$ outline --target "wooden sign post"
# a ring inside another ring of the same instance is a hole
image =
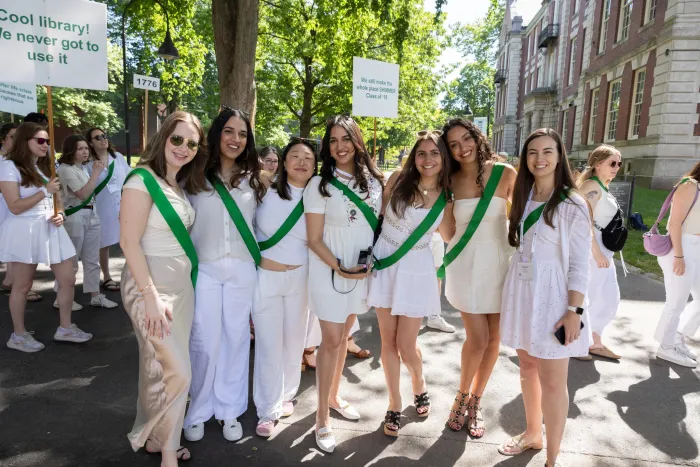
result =
[[[53,115],[52,96],[52,86],[46,86],[47,94],[48,120],[48,129],[50,142],[49,149],[49,155],[51,163],[51,181],[56,177],[55,154],[54,123]],[[58,214],[58,193],[54,193],[53,196],[54,216]]]

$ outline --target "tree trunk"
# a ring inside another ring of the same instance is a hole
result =
[[[308,138],[311,132],[313,94],[315,87],[313,84],[312,59],[308,57],[304,57],[305,69],[305,80],[303,84],[304,88],[302,109],[300,119],[300,136],[303,138]]]
[[[250,113],[251,124],[254,124],[256,94],[254,77],[257,39],[258,31],[259,0],[212,0],[212,18],[214,34],[214,43],[218,72],[220,91],[220,102],[231,107],[243,110]]]

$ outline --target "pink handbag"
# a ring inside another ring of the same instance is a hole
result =
[[[672,199],[676,189],[689,179],[684,179],[670,192],[663,205],[656,221],[649,231],[643,234],[643,242],[645,250],[651,255],[659,257],[667,255],[672,249],[672,244],[670,235],[661,235],[658,230],[658,226],[660,222],[666,215],[671,205]],[[695,193],[695,197],[693,202],[681,225],[684,223],[697,200],[700,187]]]

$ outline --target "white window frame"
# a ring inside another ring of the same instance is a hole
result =
[[[607,33],[611,11],[611,6],[612,0],[603,0],[603,9],[601,15],[601,27],[598,46],[598,53],[599,55],[604,53],[606,48],[607,42]]]
[[[573,13],[576,14],[578,13],[579,7],[579,0],[573,0],[574,4],[573,9]]]
[[[639,129],[642,110],[644,99],[644,89],[646,78],[646,68],[641,68],[635,72],[634,81],[632,105],[630,115],[630,123],[628,139],[637,139],[639,136]]]
[[[644,21],[645,25],[654,20],[656,16],[657,0],[646,0],[645,4]]]
[[[606,108],[604,142],[610,142],[615,141],[620,108],[621,78],[620,78],[609,83],[608,90],[609,90]],[[614,96],[616,93],[616,99]],[[612,132],[612,137],[610,136]]]
[[[599,103],[599,88],[595,88],[591,93],[591,113],[589,123],[589,131],[587,136],[588,140],[588,144],[595,144],[595,126],[597,122],[597,115]]]
[[[562,124],[563,122],[562,127],[561,137],[563,145],[566,151],[567,150],[568,150],[567,144],[568,130],[568,116],[569,112],[567,108],[563,111]]]
[[[574,76],[575,70],[576,56],[577,36],[574,36],[570,41],[570,58],[568,70],[567,85],[570,86],[574,84]]]
[[[629,38],[629,33],[631,26],[632,13],[633,5],[633,0],[620,0],[620,13],[617,38],[616,42],[620,42],[625,41]]]
[[[537,69],[537,87],[539,88],[543,87],[544,78],[543,73],[543,69],[542,71],[543,66],[540,64]]]

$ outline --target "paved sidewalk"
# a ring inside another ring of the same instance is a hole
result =
[[[483,401],[487,432],[481,440],[469,440],[465,431],[454,433],[444,427],[459,379],[459,357],[464,334],[459,314],[443,300],[444,317],[459,328],[456,334],[444,334],[423,328],[418,339],[423,350],[427,382],[433,401],[433,411],[428,419],[416,418],[407,371],[402,373],[404,427],[397,441],[387,438],[380,429],[388,399],[379,359],[380,341],[374,312],[362,316],[359,344],[373,352],[371,359],[360,361],[349,355],[341,394],[358,408],[364,418],[356,423],[334,417],[333,426],[339,445],[334,455],[320,454],[313,440],[315,400],[314,373],[304,373],[295,414],[282,422],[274,437],[266,441],[255,436],[255,410],[252,404],[242,419],[245,435],[239,443],[226,443],[216,422],[207,423],[204,441],[185,444],[194,454],[189,466],[266,466],[295,465],[326,466],[543,466],[545,452],[525,454],[517,458],[507,458],[496,453],[497,444],[524,429],[524,414],[518,378],[518,363],[513,350],[503,348]],[[74,314],[74,321],[97,337],[85,346],[55,343],[51,339],[58,320],[53,308],[52,275],[42,268],[37,289],[45,295],[44,301],[29,306],[27,325],[47,347],[37,354],[23,354],[3,347],[12,329],[5,295],[0,298],[0,466],[14,467],[113,466],[158,466],[158,458],[132,452],[125,436],[134,420],[136,395],[137,349],[131,326],[123,309],[105,310],[88,307]],[[605,340],[625,358],[620,363],[571,361],[569,384],[571,404],[560,463],[564,466],[700,466],[700,371],[671,365],[653,358],[655,345],[651,338],[664,298],[663,284],[636,274],[621,279],[624,302]],[[118,280],[122,259],[114,260],[114,277]],[[118,294],[108,293],[108,298],[119,300]],[[689,343],[697,350],[700,340]]]

